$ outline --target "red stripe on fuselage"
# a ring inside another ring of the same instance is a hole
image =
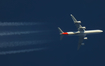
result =
[[[63,32],[62,35],[68,35],[68,33],[67,32]]]

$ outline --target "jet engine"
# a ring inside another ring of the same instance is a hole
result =
[[[86,45],[83,43],[81,43],[81,45]]]
[[[86,27],[85,27],[81,27],[79,28],[86,29]]]
[[[81,21],[75,21],[75,23],[81,23]]]
[[[84,37],[84,39],[87,39],[87,37]]]

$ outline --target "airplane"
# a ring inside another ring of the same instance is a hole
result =
[[[61,34],[60,40],[62,40],[64,34],[65,35],[75,35],[79,36],[79,38],[77,50],[79,50],[80,46],[85,44],[83,43],[82,43],[84,39],[87,39],[87,37],[84,37],[89,34],[100,33],[104,31],[102,30],[86,30],[85,31],[86,27],[83,27],[80,25],[81,21],[77,21],[75,17],[71,14],[72,20],[73,18],[74,23],[76,26],[78,30],[79,31],[71,32],[63,32],[59,26],[58,28],[60,32],[60,36]]]

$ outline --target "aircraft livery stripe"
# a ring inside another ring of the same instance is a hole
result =
[[[62,35],[68,35],[68,33],[67,32],[63,32]]]

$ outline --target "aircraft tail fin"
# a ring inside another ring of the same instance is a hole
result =
[[[60,38],[61,41],[63,37],[63,35],[61,33],[63,33],[63,32],[59,26],[58,28],[60,32],[60,34],[61,35]]]

